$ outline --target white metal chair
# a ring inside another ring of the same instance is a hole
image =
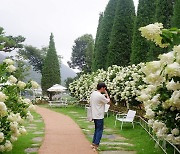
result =
[[[116,116],[115,125],[116,127],[116,121],[121,121],[121,131],[122,129],[123,123],[126,122],[132,123],[134,129],[134,123],[133,122],[136,112],[137,111],[129,110],[127,114],[117,114]]]
[[[108,118],[108,112],[110,105],[109,104],[105,104],[105,113],[107,116]]]

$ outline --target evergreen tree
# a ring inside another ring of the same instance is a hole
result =
[[[107,58],[106,67],[110,66],[115,64],[116,65],[124,66],[129,64],[130,60],[131,46],[132,41],[133,25],[134,27],[135,10],[133,0],[118,0],[117,6],[115,14],[115,18],[112,30],[109,47],[109,51],[107,55]]]
[[[139,28],[145,26],[149,24],[154,23],[154,15],[156,4],[156,0],[139,0],[139,3],[137,12],[137,16],[135,21],[133,37],[132,47],[131,60],[131,64],[137,64],[141,62],[145,62],[146,60],[147,53],[150,49],[150,42],[145,39],[145,38],[141,36],[141,34],[139,30]]]
[[[46,57],[43,64],[42,75],[41,84],[43,92],[44,93],[46,93],[46,90],[55,84],[59,84],[61,83],[60,70],[60,66],[58,58],[56,51],[54,40],[53,34],[51,32],[49,46]]]
[[[106,68],[105,63],[106,65],[106,57],[108,52],[108,48],[110,41],[110,37],[114,20],[116,7],[117,3],[118,0],[110,0],[105,10],[103,19],[101,24],[99,37],[97,41],[97,47],[96,47],[94,63],[95,69],[93,70],[102,69],[102,68],[104,69]]]
[[[172,22],[172,26],[175,27],[180,28],[180,0],[175,0],[174,10],[173,13]]]
[[[96,71],[96,60],[95,62],[96,59],[95,58],[98,46],[98,42],[101,28],[103,16],[103,12],[101,13],[100,13],[98,26],[96,34],[95,43],[93,52],[92,61],[92,71]]]
[[[171,21],[173,13],[173,8],[174,0],[157,0],[156,6],[155,21],[156,22],[162,23],[164,28],[170,28],[171,26]],[[157,60],[158,59],[158,55],[161,54],[168,52],[168,48],[163,48],[163,49],[158,46],[157,46],[153,43],[151,43],[151,46],[149,51],[147,55],[147,61]]]

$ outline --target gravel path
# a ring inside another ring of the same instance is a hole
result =
[[[37,113],[39,113],[42,117],[44,121],[45,125],[45,136],[42,145],[39,150],[38,154],[97,154],[97,152],[95,152],[91,149],[90,144],[91,144],[85,137],[85,136],[82,131],[76,123],[70,118],[60,113],[55,112],[45,108],[39,107],[37,105],[36,109]]]

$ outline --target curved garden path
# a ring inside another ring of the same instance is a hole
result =
[[[44,121],[45,125],[45,136],[42,144],[38,152],[40,154],[98,154],[92,150],[90,146],[90,142],[85,138],[85,136],[82,131],[79,127],[72,119],[67,116],[60,113],[55,112],[48,109],[36,106],[36,112],[40,114],[42,117]]]

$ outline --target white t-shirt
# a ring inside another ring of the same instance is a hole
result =
[[[106,104],[111,100],[109,99],[108,99],[98,91],[94,91],[94,93],[93,91],[90,97],[90,103],[92,110],[92,118],[95,119],[103,119],[104,117],[105,108],[105,104]]]

